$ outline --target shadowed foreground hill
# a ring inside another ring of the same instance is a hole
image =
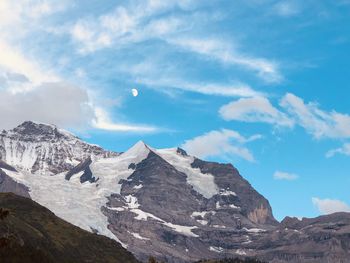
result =
[[[49,210],[29,199],[9,193],[0,193],[0,262],[95,262],[134,263],[138,262],[131,253],[124,249],[120,244],[115,241],[103,236],[90,233],[75,226],[57,217]]]

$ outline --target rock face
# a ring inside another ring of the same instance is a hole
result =
[[[104,150],[100,147],[86,143],[70,133],[52,125],[42,124],[28,121],[9,131],[2,131],[0,134],[0,159],[10,165],[15,166],[25,171],[36,173],[56,174],[71,169],[76,165],[89,157],[96,158],[111,157],[119,154]]]
[[[123,154],[115,154],[85,143],[75,137],[52,126],[32,123],[24,123],[14,130],[2,133],[3,137],[12,138],[12,143],[5,143],[2,154],[3,158],[0,167],[4,167],[7,180],[11,179],[11,192],[21,189],[35,201],[47,207],[58,216],[83,229],[115,239],[135,254],[138,259],[145,261],[151,255],[170,263],[192,262],[202,259],[211,259],[229,257],[257,257],[263,261],[280,262],[347,262],[350,240],[348,214],[343,214],[300,221],[289,217],[279,224],[274,218],[269,202],[252,187],[231,164],[221,164],[203,161],[187,154],[184,150],[178,148],[170,149],[154,149],[140,141]],[[51,149],[43,151],[45,142]],[[37,148],[26,144],[42,145]],[[52,152],[60,153],[51,157]]]

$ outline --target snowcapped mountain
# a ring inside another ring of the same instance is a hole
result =
[[[72,134],[55,126],[28,121],[9,131],[2,131],[0,134],[0,159],[9,164],[17,167],[22,170],[34,173],[56,174],[72,168],[89,156],[95,159],[116,156],[119,154],[104,150],[98,146],[89,144],[82,141]]]
[[[142,260],[146,260],[149,255],[171,262],[190,262],[205,258],[218,258],[230,256],[257,256],[267,260],[280,259],[282,263],[299,255],[296,251],[291,252],[290,247],[294,248],[306,241],[310,242],[310,235],[301,229],[306,225],[284,222],[289,226],[283,228],[274,218],[268,201],[256,191],[252,187],[231,164],[221,164],[203,161],[187,154],[181,149],[155,149],[142,142],[137,143],[127,151],[121,154],[106,151],[99,147],[85,143],[73,135],[54,126],[30,122],[26,122],[11,131],[3,131],[0,135],[0,192],[11,191],[30,198],[46,207],[65,220],[86,230],[110,237],[121,243]],[[315,251],[325,251],[325,244],[319,246],[316,239],[312,244]],[[326,258],[321,252],[312,254],[318,259]],[[284,239],[282,251],[278,243],[280,239]]]

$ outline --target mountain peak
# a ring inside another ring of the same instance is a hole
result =
[[[0,159],[14,167],[26,170],[34,173],[38,171],[41,173],[49,173],[56,174],[71,169],[79,163],[87,159],[88,157],[99,158],[113,157],[119,154],[107,151],[96,145],[93,145],[85,142],[69,132],[59,128],[54,125],[41,123],[30,121],[25,121],[14,129],[7,131],[3,131],[0,135]]]
[[[15,128],[12,130],[19,130],[17,131],[28,130],[34,130],[49,129],[53,129],[57,128],[56,126],[52,124],[48,124],[34,121],[24,121],[24,122],[20,124]]]
[[[123,156],[128,157],[132,157],[142,155],[148,155],[148,154],[151,150],[151,148],[141,140],[140,140],[125,152],[124,151]]]
[[[56,126],[51,124],[47,124],[31,121],[26,121],[19,125],[15,128],[9,131],[9,133],[13,133],[21,135],[28,137],[32,137],[36,139],[37,140],[51,140],[51,139],[64,137],[69,138],[75,138],[77,137],[67,131],[60,129]]]
[[[181,155],[184,156],[188,156],[187,152],[183,149],[179,147],[177,147],[176,152]]]

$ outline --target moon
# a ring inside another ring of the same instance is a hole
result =
[[[138,90],[134,88],[131,90],[133,96],[136,97],[138,96]]]

